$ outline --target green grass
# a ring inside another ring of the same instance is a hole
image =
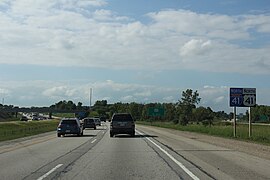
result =
[[[184,131],[188,131],[193,132],[206,134],[216,136],[228,138],[234,138],[233,135],[233,127],[230,125],[226,125],[221,123],[217,123],[210,127],[196,124],[190,124],[186,126],[183,126],[178,124],[174,124],[171,122],[152,122],[152,126],[154,126],[173,129]],[[254,125],[252,127],[252,136],[250,139],[248,136],[248,125],[238,124],[237,127],[237,135],[236,139],[255,142],[270,145],[270,126]],[[150,122],[142,121],[138,121],[135,123],[145,125],[151,125],[151,123]]]
[[[21,122],[17,121],[9,122],[4,122],[0,123],[0,141],[4,141],[8,140],[15,139],[23,137],[30,136],[34,135],[51,131],[56,131],[57,126],[59,122],[58,120],[45,120],[43,121],[35,121]]]

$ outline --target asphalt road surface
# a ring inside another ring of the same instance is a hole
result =
[[[21,179],[29,180],[36,179],[40,180],[45,179],[97,179],[103,180],[110,179],[117,180],[144,179],[148,180],[153,179],[162,179],[166,180],[185,179],[270,179],[270,160],[261,158],[238,151],[218,146],[181,136],[173,132],[167,131],[157,128],[141,126],[137,126],[136,135],[134,138],[127,135],[119,135],[113,138],[109,138],[109,122],[100,126],[97,130],[85,129],[83,137],[71,136],[57,138],[55,132],[17,140],[0,143],[0,179],[14,180]]]

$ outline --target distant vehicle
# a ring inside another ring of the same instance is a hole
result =
[[[64,136],[66,134],[77,134],[77,136],[83,136],[83,127],[80,123],[80,121],[76,118],[63,118],[60,122],[57,129],[57,135],[59,138],[62,134]]]
[[[132,114],[126,113],[115,113],[112,117],[111,121],[110,132],[110,137],[112,137],[117,134],[130,134],[133,138],[135,135],[135,123],[131,115]]]
[[[32,118],[30,119],[35,120],[39,120],[39,113],[34,112],[34,113],[31,114],[31,116]]]
[[[99,126],[101,126],[101,122],[99,118],[94,118],[95,124]]]
[[[37,116],[32,116],[32,120],[39,120],[39,117]]]
[[[21,121],[28,121],[28,118],[26,116],[22,116],[20,120]]]
[[[102,116],[100,118],[101,121],[106,122],[106,117]]]
[[[83,124],[83,129],[88,128],[92,128],[96,129],[96,124],[94,120],[94,118],[85,118],[82,120]]]

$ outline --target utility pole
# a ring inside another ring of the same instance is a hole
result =
[[[89,97],[89,109],[91,112],[91,106],[92,102],[91,104],[92,100],[92,88],[90,88]]]

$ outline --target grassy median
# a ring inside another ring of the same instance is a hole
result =
[[[56,131],[57,126],[59,122],[59,120],[43,120],[41,121],[34,121],[22,122],[18,121],[8,122],[1,122],[0,125],[0,141],[4,141],[14,139],[23,137],[30,136],[51,131]]]
[[[170,122],[155,122],[137,121],[136,124],[148,125],[179,130],[183,131],[187,131],[206,134],[216,136],[228,138],[234,138],[233,135],[233,128],[231,124],[225,123],[216,123],[215,122],[213,126],[205,126],[198,124],[190,124],[186,126],[184,126]],[[265,144],[270,145],[270,126],[268,125],[252,125],[252,136],[253,137],[249,138],[248,129],[248,125],[244,124],[238,124],[237,127],[237,136],[235,139],[250,141]]]

